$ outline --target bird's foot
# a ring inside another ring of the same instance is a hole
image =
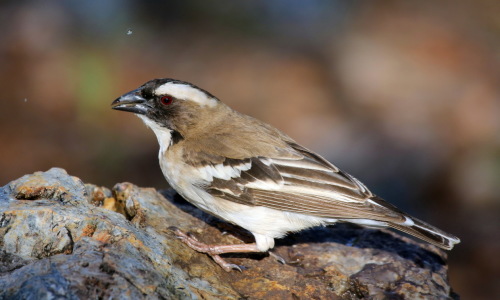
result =
[[[269,255],[275,259],[280,263],[284,265],[286,265],[287,264],[285,259],[280,256],[277,254],[271,251],[268,251]]]
[[[244,270],[249,269],[247,267],[240,265],[229,263],[221,257],[218,255],[214,255],[208,254],[215,262],[227,272],[229,272],[232,270],[236,270],[240,272],[241,272]]]
[[[239,253],[258,252],[262,252],[257,249],[256,244],[225,245],[212,245],[203,243],[199,241],[194,237],[185,233],[178,228],[172,227],[169,229],[172,230],[178,239],[179,239],[188,246],[193,249],[199,252],[208,254],[218,264],[226,271],[229,272],[234,269],[239,271],[241,271],[247,268],[226,262],[220,255],[226,253]]]

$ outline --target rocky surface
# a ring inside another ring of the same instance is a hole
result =
[[[246,271],[226,273],[207,256],[191,250],[175,238],[168,229],[171,225],[190,232],[202,241],[212,243],[232,243],[251,242],[249,235],[241,229],[219,221],[188,204],[170,189],[161,194],[150,188],[140,188],[129,183],[118,183],[112,190],[83,183],[80,179],[70,176],[62,169],[54,168],[48,171],[23,176],[0,189],[0,299],[95,299],[100,298],[141,299],[357,299],[440,299],[459,298],[451,291],[447,276],[446,254],[433,246],[416,242],[389,231],[366,229],[343,224],[328,228],[318,228],[295,234],[278,241],[275,253],[284,258],[288,264],[282,264],[267,254],[240,254],[227,257],[228,262],[246,266]]]

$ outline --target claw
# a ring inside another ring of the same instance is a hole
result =
[[[187,235],[188,237],[196,241],[198,241],[198,240],[192,233],[188,232]]]
[[[244,272],[243,271],[248,269],[247,267],[234,264],[226,262],[223,258],[218,255],[211,255],[211,256],[216,263],[220,266],[227,272],[229,272],[234,269],[240,272]]]
[[[179,231],[179,228],[175,226],[169,226],[168,229],[172,231]]]
[[[173,226],[168,227],[168,229],[172,231],[176,236],[176,238],[183,240],[187,238],[189,238],[189,236],[182,231],[177,227]]]
[[[243,273],[244,270],[248,270],[249,268],[245,266],[242,265],[230,264],[232,269],[239,271],[241,273]]]
[[[269,255],[276,259],[278,262],[284,265],[288,264],[287,263],[286,260],[277,254],[273,252],[269,251],[268,250]]]

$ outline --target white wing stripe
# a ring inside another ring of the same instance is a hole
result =
[[[235,166],[225,166],[222,164],[212,165],[208,165],[201,168],[200,167],[198,171],[200,175],[205,181],[209,182],[213,181],[213,177],[225,180],[229,180],[232,178],[236,178],[240,176],[242,171],[250,170],[251,166],[251,162]]]
[[[330,168],[326,167],[316,163],[309,162],[303,159],[301,160],[286,160],[270,159],[274,164],[284,166],[302,168],[307,169],[324,171],[332,173],[335,172]]]
[[[414,221],[410,218],[406,216],[404,216],[405,218],[405,222],[402,224],[407,226],[411,226],[415,225]]]
[[[298,176],[294,174],[290,174],[282,171],[280,174],[285,178],[289,178],[306,181],[314,183],[324,184],[341,187],[347,188],[353,190],[354,185],[340,184],[343,182],[337,181],[330,181],[318,179],[302,176]]]
[[[271,180],[263,180],[255,181],[247,183],[244,187],[262,190],[271,190],[276,191],[280,190],[283,186],[283,182],[277,183]]]
[[[318,199],[322,199],[327,201],[331,201],[333,200],[338,201],[351,202],[358,203],[362,201],[358,198],[352,198],[344,194],[329,190],[319,190],[313,187],[286,185],[279,189],[275,189],[275,191],[290,194],[296,194],[298,198],[304,199],[308,197],[314,201],[318,201]]]

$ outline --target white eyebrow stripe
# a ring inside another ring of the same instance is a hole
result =
[[[168,82],[158,87],[155,91],[154,90],[155,95],[162,95],[166,94],[182,100],[190,100],[195,102],[203,106],[208,106],[212,107],[217,104],[217,100],[209,96],[205,93],[187,84]]]

